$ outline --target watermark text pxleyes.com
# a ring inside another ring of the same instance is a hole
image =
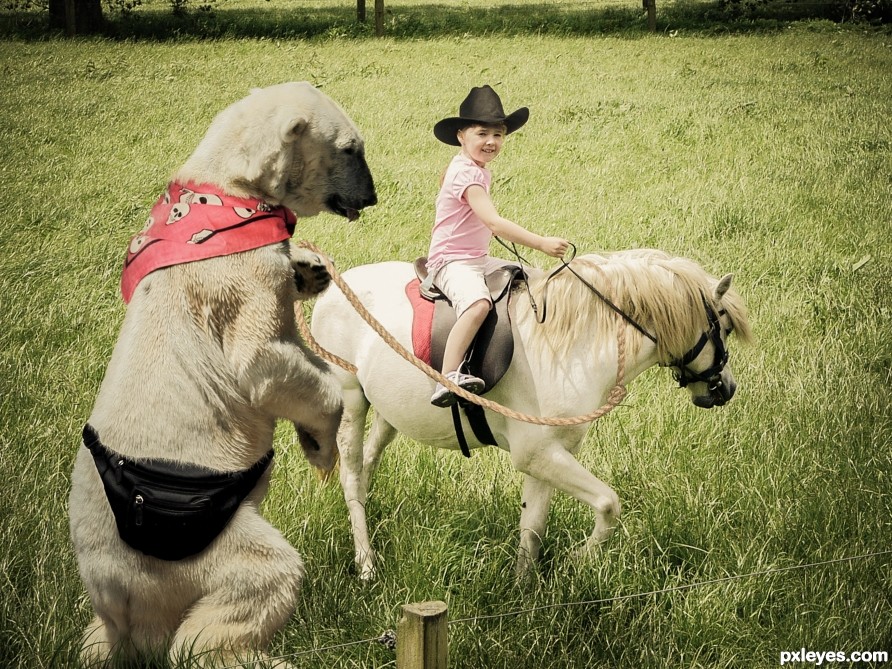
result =
[[[850,652],[836,651],[813,651],[803,648],[796,651],[780,651],[780,666],[796,663],[807,663],[817,667],[827,663],[856,663],[860,662],[867,663],[887,663],[889,654],[887,651],[854,651]]]

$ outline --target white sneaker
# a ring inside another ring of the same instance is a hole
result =
[[[453,371],[446,374],[446,378],[465,390],[471,393],[478,394],[484,390],[485,386],[485,382],[481,379],[475,376],[461,373],[457,371]],[[458,401],[458,397],[446,387],[438,383],[430,401],[432,405],[443,408],[450,406]]]
[[[431,404],[437,407],[444,408],[449,407],[457,402],[457,396],[452,392],[440,383],[438,382],[430,401]]]

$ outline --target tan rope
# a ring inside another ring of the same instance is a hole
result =
[[[596,410],[584,415],[572,417],[539,417],[517,412],[481,396],[465,391],[402,346],[368,311],[337,271],[328,256],[309,241],[302,241],[297,245],[319,255],[334,282],[364,321],[400,356],[431,378],[439,382],[459,397],[510,418],[533,424],[549,426],[572,426],[594,421],[606,415],[622,401],[627,392],[623,385],[625,362],[625,325],[620,314],[616,314],[617,325],[618,365],[616,385],[610,390],[606,403]],[[299,329],[309,347],[319,356],[353,374],[358,370],[355,366],[321,347],[310,332],[301,304],[295,303],[295,312]]]

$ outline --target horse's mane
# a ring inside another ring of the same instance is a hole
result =
[[[662,363],[681,357],[697,335],[708,328],[704,299],[718,312],[713,295],[718,281],[694,261],[655,250],[633,250],[600,255],[587,255],[574,259],[570,264],[573,269],[657,338],[659,359]],[[530,278],[530,288],[536,300],[541,303],[547,289],[547,320],[533,329],[531,345],[545,345],[553,352],[564,351],[582,337],[589,339],[615,335],[615,313],[573,274],[565,268],[546,283],[548,272],[533,273]],[[744,342],[752,341],[746,308],[740,295],[732,288],[724,296],[721,307],[725,309],[733,325],[734,333]],[[629,344],[641,343],[641,337],[632,337]],[[519,299],[518,304],[524,305],[527,300]]]

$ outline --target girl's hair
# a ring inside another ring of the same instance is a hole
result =
[[[507,125],[503,123],[499,122],[490,123],[484,122],[470,122],[466,125],[460,128],[459,128],[458,132],[462,132],[471,127],[478,127],[476,126],[487,128],[500,128],[503,132],[507,133]]]

